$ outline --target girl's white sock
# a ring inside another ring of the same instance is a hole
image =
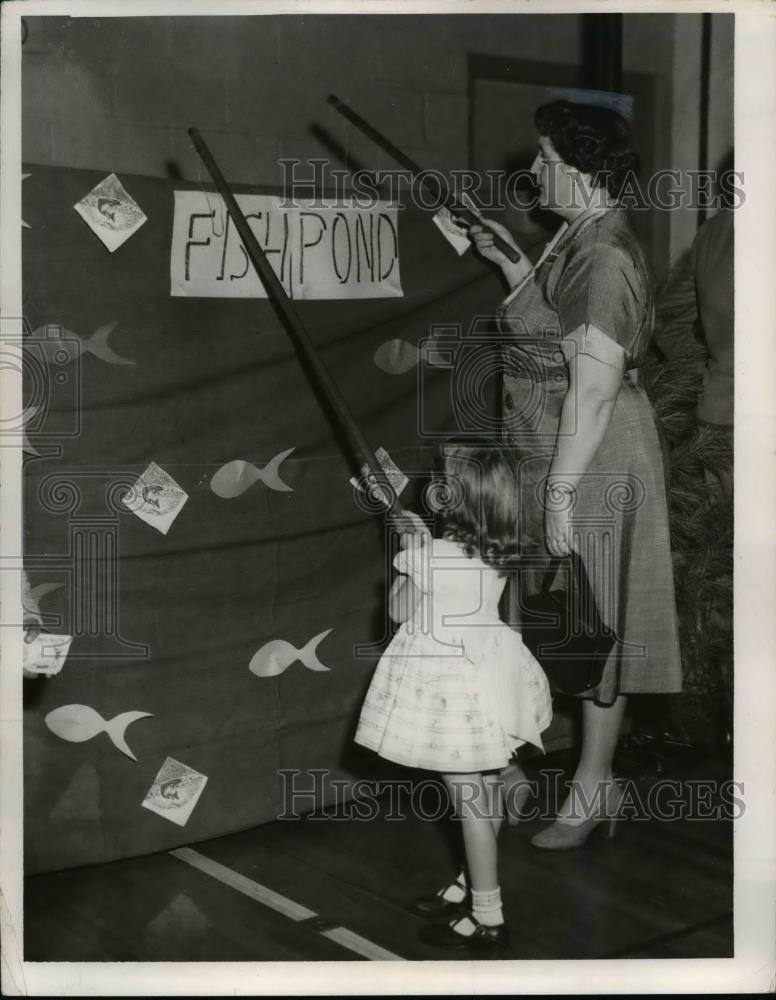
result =
[[[500,887],[494,890],[485,892],[478,892],[472,889],[472,916],[481,924],[487,926],[496,926],[504,923]]]
[[[458,903],[466,899],[468,891],[468,881],[464,870],[461,870],[455,881],[445,888],[440,897],[447,902]]]

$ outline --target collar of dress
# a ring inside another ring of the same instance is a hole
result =
[[[502,308],[508,306],[520,293],[526,285],[534,276],[538,269],[554,252],[556,257],[559,252],[559,244],[573,240],[592,222],[615,210],[616,206],[588,209],[570,223],[564,221],[551,239],[546,245],[543,252],[532,268],[502,302]]]

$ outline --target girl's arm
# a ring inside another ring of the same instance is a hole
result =
[[[408,620],[411,616],[421,600],[421,591],[410,577],[403,574],[398,574],[393,583],[388,602],[389,614],[393,621],[400,624]]]
[[[395,578],[390,592],[388,604],[390,617],[394,622],[403,623],[410,618],[422,598],[422,592],[410,576],[400,572]],[[403,512],[404,520],[413,526],[411,530],[401,532],[400,541],[401,548],[408,552],[411,563],[418,565],[418,560],[424,559],[427,548],[431,543],[431,533],[420,516],[406,507]]]
[[[589,355],[576,353],[569,361],[569,388],[562,407],[555,455],[548,476],[548,486],[557,483],[572,490],[576,489],[605,435],[622,382],[623,368],[601,362]],[[554,556],[569,555],[568,525],[570,504],[553,503],[545,514],[545,528],[547,547]],[[594,335],[604,335],[594,327],[588,327]]]

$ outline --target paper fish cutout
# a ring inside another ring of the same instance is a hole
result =
[[[153,526],[162,533],[166,534],[188,498],[186,492],[177,484],[173,478],[153,461],[134,484],[131,491],[122,498],[122,503],[145,522]]]
[[[52,634],[40,632],[32,641],[23,643],[23,669],[31,673],[47,676],[54,676],[60,672],[64,664],[73,640],[73,636]]]
[[[85,742],[105,731],[115,747],[131,759],[137,762],[137,758],[127,745],[125,738],[125,731],[131,723],[143,718],[152,717],[152,713],[137,711],[131,711],[119,714],[108,722],[93,708],[80,704],[64,705],[52,711],[45,718],[46,725],[57,736],[70,742]]]
[[[213,475],[210,485],[212,491],[221,498],[230,499],[238,497],[258,481],[262,481],[266,486],[276,491],[293,492],[293,488],[289,486],[280,478],[279,471],[280,464],[296,449],[292,448],[275,455],[261,470],[252,464],[242,460],[234,460],[224,465]]]
[[[22,436],[22,451],[38,456],[41,453],[30,443],[26,429],[26,425],[37,412],[38,408],[36,405],[25,408],[22,414],[22,421],[23,425]]]
[[[99,327],[86,341],[75,333],[55,324],[48,324],[37,328],[30,334],[28,339],[43,355],[48,364],[65,365],[86,354],[91,354],[107,363],[123,365],[134,365],[135,361],[120,357],[108,344],[108,337],[117,325],[117,320]]]
[[[21,226],[24,228],[32,228],[23,218],[21,221]],[[21,176],[21,180],[22,182],[32,175],[28,173],[23,173]]]
[[[115,174],[111,174],[102,181],[78,203],[73,206],[111,253],[120,246],[148,219],[138,205],[127,192]]]
[[[382,370],[388,374],[403,374],[409,371],[417,365],[420,357],[420,353],[417,347],[402,339],[392,339],[382,344],[376,351],[373,359],[375,364]]]
[[[63,587],[63,583],[43,583],[30,588],[30,596],[34,605],[38,605],[44,596]],[[26,610],[32,610],[35,608],[26,608]]]
[[[282,640],[273,640],[261,647],[252,658],[249,665],[249,670],[259,677],[270,677],[282,674],[287,668],[298,660],[306,667],[313,671],[329,671],[330,669],[321,663],[316,654],[317,646],[334,629],[330,628],[312,638],[303,648],[299,649],[289,642]]]
[[[145,808],[180,826],[185,826],[208,780],[207,776],[170,757],[167,757],[141,805]]]

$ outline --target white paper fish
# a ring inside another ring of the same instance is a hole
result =
[[[24,228],[32,228],[23,218],[21,221],[21,226]],[[22,182],[32,175],[28,173],[23,173],[21,176],[21,180]]]
[[[116,320],[99,327],[88,339],[83,339],[73,332],[57,324],[47,324],[39,327],[30,333],[27,342],[30,348],[42,353],[48,364],[66,365],[86,354],[91,354],[108,363],[122,365],[134,365],[135,361],[120,357],[108,344],[108,337],[117,325]]]
[[[38,412],[38,406],[31,406],[24,409],[22,416],[23,429],[22,432],[22,451],[38,456],[40,453],[31,443],[28,437],[26,427],[32,417]]]
[[[210,485],[212,491],[221,498],[230,499],[240,496],[255,483],[260,481],[273,490],[293,493],[293,488],[289,486],[280,478],[279,471],[280,464],[296,449],[292,448],[277,454],[261,469],[246,461],[238,459],[225,464],[213,475]]]
[[[321,663],[316,654],[317,648],[320,643],[333,629],[331,628],[313,637],[301,650],[286,640],[273,640],[261,647],[252,658],[249,665],[249,670],[259,677],[270,677],[282,674],[287,668],[298,660],[311,671],[326,671],[330,669]]]
[[[61,583],[41,583],[30,589],[30,596],[34,605],[38,605],[44,596],[52,592],[62,588],[65,585]]]
[[[143,718],[152,717],[152,713],[137,711],[123,712],[107,722],[94,708],[80,704],[64,705],[52,711],[45,718],[46,725],[58,737],[71,742],[85,742],[105,731],[116,748],[136,762],[137,758],[127,745],[125,738],[125,731],[131,723]]]
[[[402,339],[397,338],[385,342],[376,351],[373,359],[375,364],[387,374],[398,375],[408,372],[418,364],[420,353],[417,347]]]

